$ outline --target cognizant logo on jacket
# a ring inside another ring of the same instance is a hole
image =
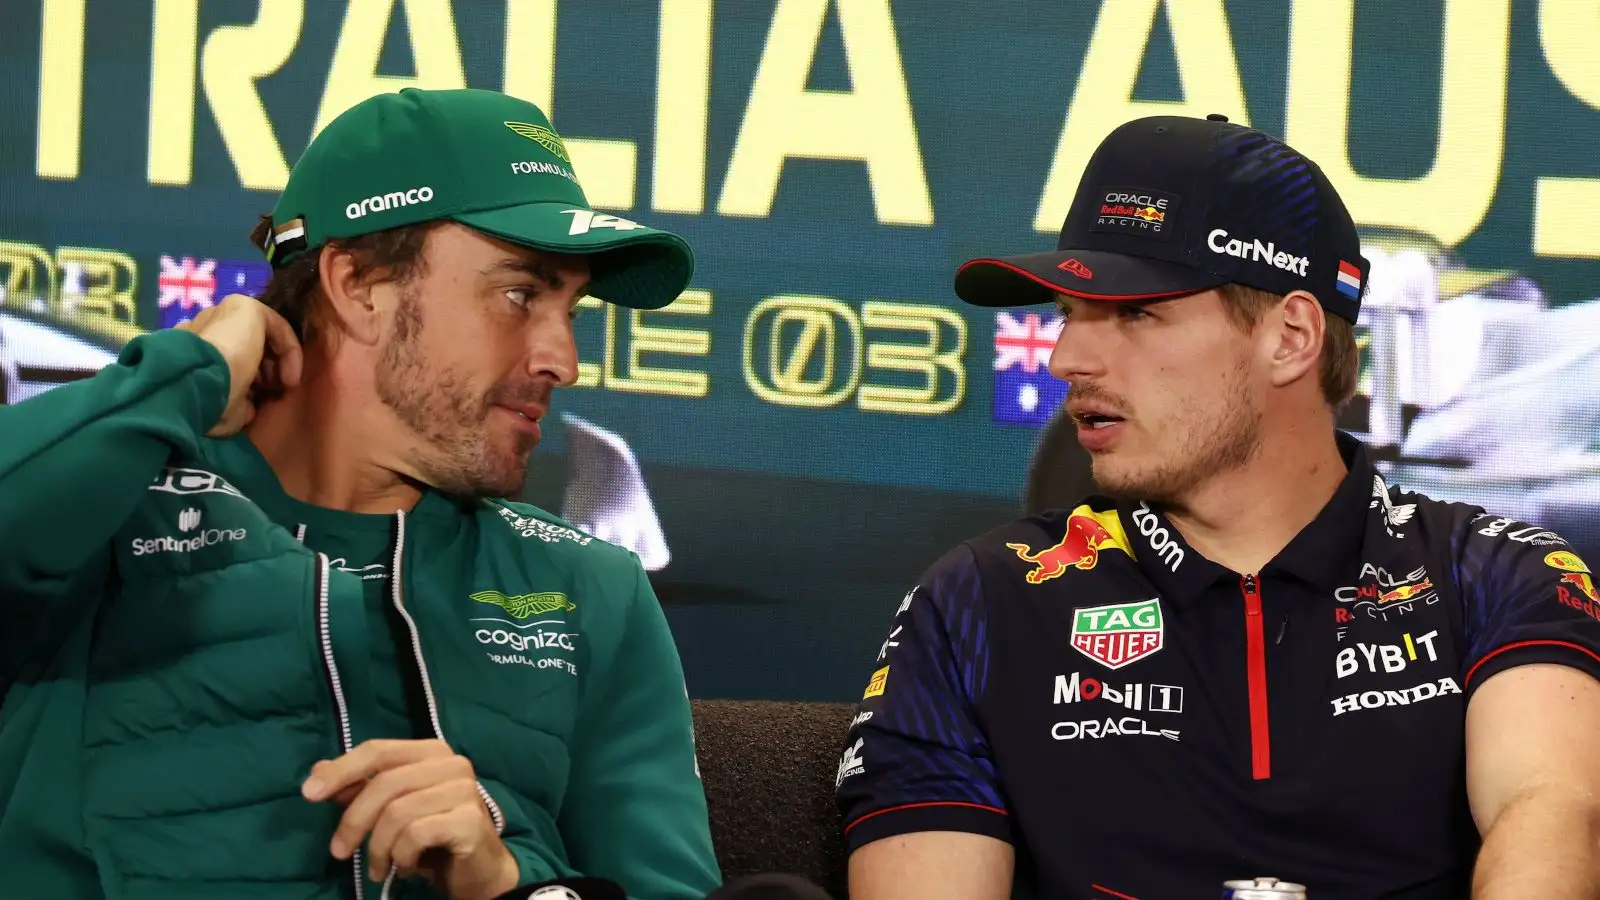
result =
[[[496,590],[473,592],[470,599],[497,607],[509,615],[510,619],[495,616],[475,617],[469,620],[476,625],[474,636],[479,643],[487,646],[489,659],[499,665],[519,665],[540,669],[555,669],[576,676],[578,668],[571,659],[562,658],[558,651],[576,652],[575,640],[579,633],[566,631],[565,613],[575,610],[576,606],[563,592],[548,591],[511,595]],[[530,651],[553,651],[546,655],[527,656]]]

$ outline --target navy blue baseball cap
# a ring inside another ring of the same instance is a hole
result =
[[[1053,252],[970,260],[955,276],[955,292],[966,302],[983,306],[1019,306],[1053,302],[1057,293],[1095,300],[1126,301],[1160,300],[1236,282],[1280,295],[1301,289],[1315,296],[1326,311],[1355,323],[1370,267],[1351,216],[1330,182],[1314,163],[1278,139],[1215,114],[1202,119],[1173,116],[1144,117],[1116,128],[1097,148],[1085,170]]]

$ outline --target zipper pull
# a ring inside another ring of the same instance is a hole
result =
[[[1255,576],[1252,574],[1247,574],[1243,576],[1245,593],[1252,594],[1257,592]]]

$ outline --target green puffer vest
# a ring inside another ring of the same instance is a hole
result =
[[[282,490],[247,438],[223,441],[194,438],[152,470],[97,475],[130,513],[116,526],[103,562],[56,583],[4,584],[0,615],[52,603],[50,616],[15,618],[37,635],[30,664],[19,666],[0,716],[0,881],[35,887],[16,896],[109,898],[123,900],[433,897],[424,882],[376,883],[361,878],[366,859],[340,863],[327,850],[342,807],[305,802],[298,790],[311,765],[380,735],[374,732],[374,678],[402,678],[418,733],[442,738],[476,767],[483,801],[529,882],[578,873],[614,878],[634,897],[699,898],[719,883],[693,752],[689,709],[676,649],[637,558],[529,506],[487,501],[458,504],[434,493],[396,517],[390,597],[410,646],[396,646],[400,672],[373,672],[369,642],[383,630],[369,619],[359,579],[297,542]],[[145,337],[139,364],[221,366],[220,357],[200,340]],[[103,513],[87,508],[58,511],[34,524],[55,541],[85,540],[73,521]],[[0,496],[19,473],[6,428],[0,429]],[[51,414],[49,393],[2,413]],[[47,455],[31,476],[50,477]],[[59,416],[82,411],[62,401]],[[115,469],[110,445],[100,460]]]

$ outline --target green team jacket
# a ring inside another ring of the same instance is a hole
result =
[[[297,792],[311,765],[372,737],[374,674],[366,652],[373,629],[358,580],[297,541],[277,479],[244,466],[241,443],[203,438],[225,406],[229,373],[221,354],[191,333],[171,331],[141,336],[97,376],[0,411],[0,834],[0,895],[125,900],[432,897],[424,882],[374,883],[328,854],[341,806],[306,802]],[[676,647],[637,557],[529,506],[489,500],[463,506],[430,493],[409,513],[396,516],[390,600],[404,625],[396,649],[417,729],[442,738],[474,764],[486,807],[519,863],[524,883],[577,874],[612,878],[634,898],[701,898],[720,883],[694,751],[690,710]]]

